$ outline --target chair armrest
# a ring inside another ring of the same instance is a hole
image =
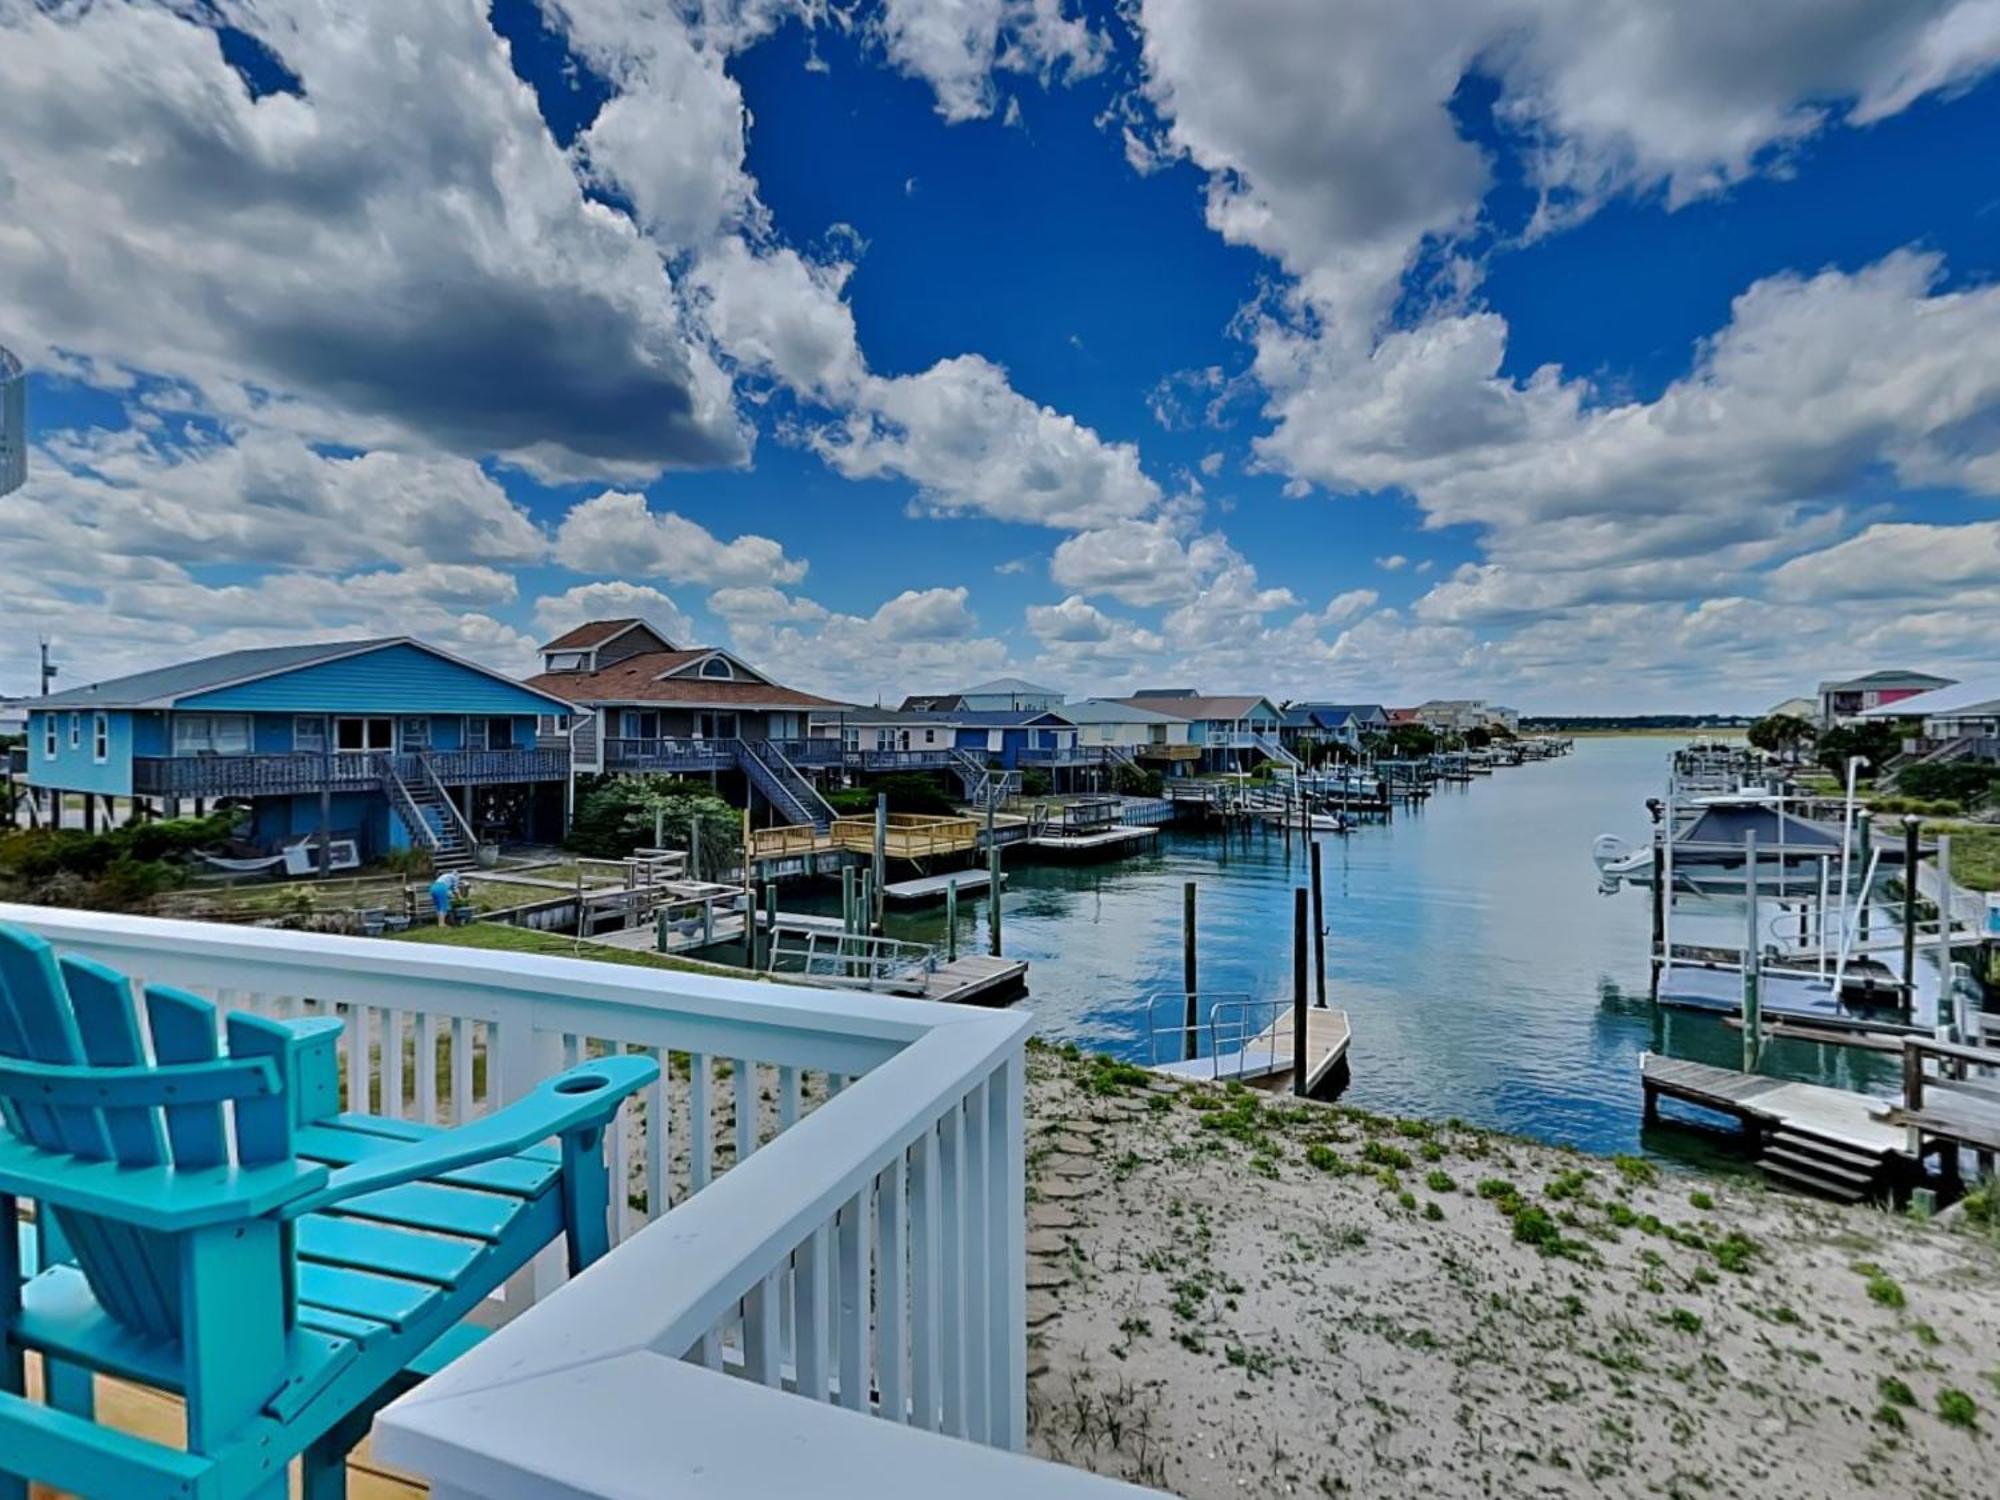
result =
[[[339,1111],[339,1041],[345,1022],[333,1016],[314,1016],[276,1022],[292,1035],[289,1044],[289,1074],[294,1102],[292,1117],[295,1125],[305,1126],[331,1117]]]
[[[170,1166],[123,1167],[113,1162],[83,1160],[64,1152],[46,1151],[0,1129],[0,1195],[34,1198],[41,1207],[58,1207],[101,1216],[143,1228],[171,1233],[261,1217],[322,1187],[329,1177],[325,1166],[293,1160],[252,1167],[222,1166],[194,1171]]]
[[[659,1066],[649,1057],[618,1054],[580,1065],[548,1079],[520,1101],[488,1117],[337,1170],[320,1190],[286,1205],[284,1215],[291,1218],[318,1211],[354,1196],[432,1177],[470,1165],[520,1153],[552,1137],[606,1125],[626,1098],[658,1077]]]

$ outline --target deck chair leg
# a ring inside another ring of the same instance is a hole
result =
[[[19,1315],[24,1268],[22,1250],[23,1239],[17,1216],[17,1200],[10,1194],[0,1193],[0,1393],[17,1396],[26,1395],[26,1371],[22,1348],[8,1337],[7,1331]],[[0,1472],[0,1500],[27,1500],[28,1490],[26,1478]]]
[[[379,1402],[372,1402],[343,1419],[309,1446],[302,1456],[302,1483],[300,1500],[347,1500],[347,1460],[350,1453],[368,1434]]]
[[[605,1161],[604,1130],[595,1127],[568,1133],[561,1138],[563,1203],[570,1275],[577,1275],[608,1251],[609,1177]],[[611,1128],[618,1128],[615,1115]]]
[[[94,1421],[95,1409],[93,1377],[90,1370],[70,1363],[44,1358],[43,1366],[47,1405],[71,1415]]]

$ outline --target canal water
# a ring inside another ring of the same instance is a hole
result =
[[[1330,1003],[1349,1012],[1353,1035],[1348,1102],[1404,1115],[1451,1117],[1590,1150],[1702,1154],[1694,1140],[1672,1130],[1642,1136],[1637,1054],[1648,1049],[1739,1067],[1741,1036],[1712,1017],[1659,1010],[1648,1001],[1648,897],[1636,888],[1602,896],[1589,850],[1596,834],[1616,831],[1637,844],[1646,836],[1645,798],[1659,794],[1675,739],[1636,736],[1579,739],[1571,756],[1499,770],[1463,786],[1442,786],[1421,810],[1400,811],[1391,823],[1322,838]],[[1058,864],[1009,859],[1002,920],[1005,953],[1031,961],[1028,997],[1043,1036],[1142,1061],[1170,1055],[1181,1001],[1183,883],[1197,883],[1200,984],[1203,995],[1290,996],[1293,889],[1309,880],[1302,839],[1261,827],[1231,835],[1164,830],[1155,852],[1098,864]],[[1893,1066],[1859,1051],[1788,1042],[1766,1050],[1765,1072],[1885,1093],[1895,1086]],[[942,909],[890,910],[888,935],[943,943]],[[986,903],[967,899],[960,914],[960,950],[986,951]]]

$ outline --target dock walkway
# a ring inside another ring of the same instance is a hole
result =
[[[1189,1059],[1152,1064],[1152,1071],[1183,1079],[1207,1081],[1237,1081],[1275,1091],[1290,1091],[1293,1072],[1293,1011],[1286,1006],[1273,1023],[1237,1049]],[[1315,1098],[1325,1094],[1346,1057],[1351,1039],[1350,1021],[1345,1010],[1314,1007],[1307,1011],[1307,1076],[1305,1093]]]
[[[884,898],[891,902],[910,904],[945,900],[950,887],[955,884],[961,897],[986,890],[990,881],[990,871],[976,868],[925,876],[909,880],[884,884],[882,888]],[[1007,876],[1003,873],[1002,880],[1004,885]]]
[[[1025,985],[1029,966],[1026,960],[980,955],[964,955],[931,969],[881,983],[882,992],[945,1003],[964,1004],[993,1004],[1014,997]]]

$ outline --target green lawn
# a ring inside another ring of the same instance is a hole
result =
[[[454,927],[419,926],[404,933],[390,935],[391,940],[586,959],[591,961],[682,972],[766,980],[774,977],[738,968],[638,950],[630,950],[578,941],[571,937],[498,923],[478,922]],[[778,975],[773,982],[797,982]]]
[[[2000,890],[2000,826],[1948,821],[1928,821],[1923,826],[1923,833],[1928,839],[1947,833],[1951,839],[1951,874],[1954,884],[1962,888],[1984,892]]]

